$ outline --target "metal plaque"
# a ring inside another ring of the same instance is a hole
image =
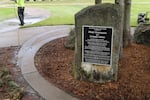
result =
[[[112,64],[112,53],[113,37],[113,27],[101,26],[91,26],[83,25],[82,28],[82,62],[95,64],[111,66]]]

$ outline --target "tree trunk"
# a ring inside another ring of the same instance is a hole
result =
[[[121,40],[120,45],[121,45],[120,50],[120,58],[122,56],[123,50],[123,35],[124,21],[124,13],[125,7],[123,6],[125,6],[124,2],[126,1],[124,0],[115,0],[115,4],[116,4],[120,5],[121,9],[121,17],[122,15],[121,24],[121,38],[120,36]]]
[[[130,16],[131,4],[131,0],[125,0],[125,4],[124,17],[124,22],[123,35],[123,46],[126,47],[129,45],[130,45],[131,41],[130,28]]]
[[[122,24],[121,29],[122,27],[123,37],[123,43],[120,43],[124,46],[122,47],[128,47],[126,46],[130,45],[131,41],[130,28],[130,16],[131,4],[131,0],[115,0],[115,3],[120,5],[122,9],[122,15],[121,13],[122,17],[122,23],[121,21]]]
[[[102,0],[95,0],[95,4],[101,4],[102,2]]]

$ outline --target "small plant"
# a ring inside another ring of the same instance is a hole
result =
[[[8,100],[11,99],[9,100],[20,100],[24,93],[24,88],[21,88],[13,79],[8,69],[0,69],[0,88],[8,87],[7,88],[6,92],[8,92],[8,95],[9,99],[7,97]]]

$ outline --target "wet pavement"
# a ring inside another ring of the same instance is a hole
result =
[[[17,46],[22,44],[27,40],[36,34],[40,34],[38,33],[45,31],[42,28],[38,29],[38,28],[33,30],[32,28],[20,28],[19,23],[20,25],[19,19],[17,18],[13,18],[11,19],[5,20],[0,22],[0,47],[6,47],[13,46]],[[44,11],[46,10],[35,8],[33,8],[29,7],[31,8],[25,8],[25,25],[27,25],[35,23],[43,20],[49,17],[50,15],[49,11]],[[44,31],[39,31],[42,30]]]
[[[24,28],[20,28],[19,24],[19,20],[16,18],[12,19],[11,19],[1,22],[0,23],[0,47],[20,46],[21,46],[21,48],[17,56],[17,64],[21,69],[22,74],[24,78],[30,85],[34,90],[38,92],[40,96],[41,96],[47,100],[78,100],[77,98],[73,97],[70,95],[59,89],[52,84],[46,81],[38,72],[34,64],[34,57],[39,48],[45,44],[46,43],[55,39],[66,36],[68,35],[70,30],[73,26],[66,25],[56,26],[46,26],[40,27]],[[48,17],[48,15],[46,16],[44,14],[48,12],[44,12],[42,15],[40,12],[36,13],[32,13],[33,12],[37,11],[34,9],[26,9],[25,22],[26,24],[24,25],[32,24],[42,20]]]
[[[7,31],[12,31],[19,28],[20,26],[19,25],[20,23],[18,18],[12,18],[14,19],[10,19],[0,22],[0,33],[9,32]],[[45,19],[44,17],[28,17],[26,18],[25,16],[25,20],[23,21],[25,21],[25,25],[28,25],[33,24],[37,22],[41,21]]]
[[[25,16],[24,21],[26,26],[27,25],[34,24],[35,23],[43,20],[49,17],[50,15],[50,13],[49,12],[44,10],[44,9],[33,8],[29,7],[31,8],[25,8]],[[14,18],[6,20],[0,22],[0,33],[9,32],[7,31],[12,31],[19,28],[20,27],[19,24],[20,24],[19,20],[17,16],[17,15],[16,13],[16,18]],[[12,9],[14,9],[13,7]],[[15,14],[15,11],[14,12]]]
[[[22,74],[26,80],[30,85],[33,88],[43,97],[47,100],[80,100],[76,98],[75,98],[56,87],[52,84],[45,80],[39,73],[36,68],[34,64],[34,57],[36,53],[44,44],[61,37],[67,36],[70,30],[71,27],[72,29],[72,26],[64,25],[60,25],[62,26],[46,26],[51,30],[41,33],[43,34],[38,34],[25,42],[22,46],[19,52],[18,57],[18,66],[22,67],[21,68]]]

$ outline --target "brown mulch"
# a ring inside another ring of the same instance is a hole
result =
[[[17,66],[17,55],[20,48],[21,47],[6,47],[4,48],[0,48],[0,72],[1,70],[5,70],[7,69],[10,74],[11,75],[13,80],[21,87],[19,88],[24,88],[24,92],[21,98],[19,99],[22,100],[45,100],[40,96],[39,95],[39,94],[31,88],[29,84],[25,81],[21,73],[21,69]],[[15,100],[17,99],[12,99],[12,96],[11,98],[10,93],[11,93],[9,87],[5,86],[1,87],[0,88],[0,100]]]
[[[74,51],[72,50],[67,49],[64,47],[64,43],[66,40],[66,38],[62,38],[50,42],[44,45],[38,52],[35,57],[35,64],[41,74],[42,75],[50,82],[54,84],[58,87],[71,94],[81,99],[82,100],[150,100],[150,47],[142,45],[135,44],[133,43],[128,47],[123,50],[123,56],[119,62],[119,66],[118,81],[116,82],[112,82],[104,84],[92,83],[93,82],[82,81],[74,79],[72,69],[74,58]]]

